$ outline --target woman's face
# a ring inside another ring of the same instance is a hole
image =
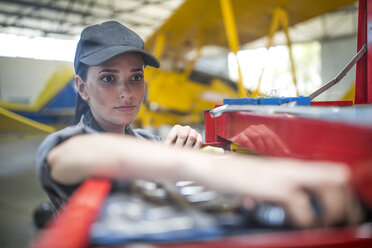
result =
[[[116,57],[101,65],[95,66],[89,66],[87,74],[87,79],[83,86],[85,89],[85,93],[81,94],[83,99],[89,103],[93,115],[102,128],[109,132],[123,132],[125,125],[132,123],[135,119],[140,111],[146,88],[144,80],[144,63],[142,57],[136,53],[128,53]]]

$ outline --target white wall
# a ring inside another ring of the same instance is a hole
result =
[[[33,101],[38,95],[53,73],[56,68],[60,66],[69,66],[73,71],[73,64],[69,62],[38,60],[34,59],[22,58],[0,57],[0,99],[6,101],[28,103]]]
[[[321,41],[321,63],[322,65],[321,69],[322,85],[328,82],[338,75],[344,68],[349,61],[354,57],[357,52],[357,47],[356,49],[357,41],[356,36],[350,36],[350,37],[327,40]],[[351,85],[351,84],[355,82],[355,65],[344,78],[336,85],[326,91],[320,95],[316,98],[314,100],[318,101],[323,100],[323,101],[340,100],[344,95]]]
[[[229,74],[228,67],[228,53],[224,53],[220,55],[206,57],[202,57],[196,62],[195,67],[198,70],[211,74],[223,77],[224,78],[228,78]]]

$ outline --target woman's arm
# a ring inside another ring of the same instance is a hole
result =
[[[316,219],[311,208],[310,195],[314,196],[319,202],[325,215],[321,224],[328,225],[336,223],[347,216],[353,210],[351,204],[352,195],[349,185],[349,173],[346,166],[322,162],[309,162],[287,159],[272,159],[259,157],[241,156],[231,156],[227,158],[223,158],[201,151],[168,146],[149,141],[143,141],[129,137],[110,134],[92,134],[73,137],[55,148],[50,152],[47,158],[51,168],[51,176],[58,182],[65,184],[72,184],[80,182],[86,178],[96,176],[114,178],[139,178],[159,181],[164,180],[191,180],[215,190],[249,196],[259,201],[267,201],[285,206],[293,222],[299,227],[308,227],[315,224]]]

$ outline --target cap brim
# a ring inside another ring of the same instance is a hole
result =
[[[119,55],[132,52],[136,52],[140,54],[141,55],[143,59],[145,64],[156,68],[159,68],[160,64],[156,57],[154,56],[150,53],[142,49],[136,48],[138,47],[124,46],[114,46],[116,47],[111,47],[104,49],[80,59],[80,63],[81,62],[87,65],[92,66],[99,65],[106,62],[111,59]]]

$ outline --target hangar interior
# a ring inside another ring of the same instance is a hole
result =
[[[27,113],[26,117],[31,118],[31,111],[40,110],[40,105],[51,99],[40,99],[48,92],[60,92],[67,82],[72,83],[74,78],[73,60],[74,52],[80,33],[86,26],[109,20],[116,20],[123,23],[138,33],[147,42],[169,19],[188,0],[54,0],[1,0],[0,5],[0,96],[1,108],[19,113]],[[0,216],[2,220],[0,226],[0,247],[28,247],[40,231],[35,225],[33,218],[34,211],[39,204],[48,200],[36,177],[35,168],[35,156],[38,145],[50,131],[49,126],[56,130],[66,125],[65,119],[72,114],[71,109],[60,109],[57,125],[53,125],[46,119],[38,119],[36,124],[31,121],[23,121],[22,125],[17,123],[10,123],[11,129],[1,117],[0,153],[1,157],[0,172]],[[300,94],[306,96],[334,78],[354,56],[357,52],[358,16],[358,1],[340,1],[351,3],[331,11],[320,14],[289,26],[289,32],[296,67],[298,87]],[[265,48],[268,42],[267,30],[260,30],[266,34],[240,45],[238,56],[243,73],[243,83],[247,90],[255,91],[259,74],[264,68],[269,75],[264,78],[261,89],[266,96],[295,96],[296,92],[293,87],[291,70],[285,31],[279,28],[274,36],[270,51]],[[213,105],[202,102],[199,109],[191,105],[196,99],[185,97],[184,102],[158,101],[155,97],[149,100],[146,111],[169,110],[169,113],[183,113],[182,117],[161,114],[152,116],[152,120],[142,116],[137,125],[153,130],[157,134],[163,136],[176,121],[193,126],[204,134],[203,122],[195,112]],[[221,47],[213,46],[204,47],[194,64],[199,78],[212,77],[237,84],[238,78],[234,55],[228,46]],[[332,101],[353,100],[356,73],[354,66],[338,85],[323,93],[317,100],[322,101]],[[186,70],[187,66],[171,67],[164,55],[162,67],[177,74],[181,70]],[[192,65],[196,51],[188,52],[186,60]],[[210,97],[225,95],[222,87],[216,93],[203,95]],[[248,1],[259,10],[261,1]],[[190,18],[182,21],[198,24],[198,19]],[[331,9],[336,1],[323,1]],[[52,82],[58,82],[58,88],[48,88]],[[262,1],[262,5],[271,2],[281,3],[286,1]],[[266,21],[270,24],[271,16],[266,13]],[[177,84],[167,92],[176,92]],[[274,69],[282,64],[286,65],[284,69]],[[253,71],[254,63],[262,65]],[[277,64],[270,65],[270,61],[278,60]],[[248,30],[250,24],[244,24]],[[46,43],[40,47],[34,45]],[[50,41],[51,47],[45,45]],[[216,3],[209,1],[211,5]]]

